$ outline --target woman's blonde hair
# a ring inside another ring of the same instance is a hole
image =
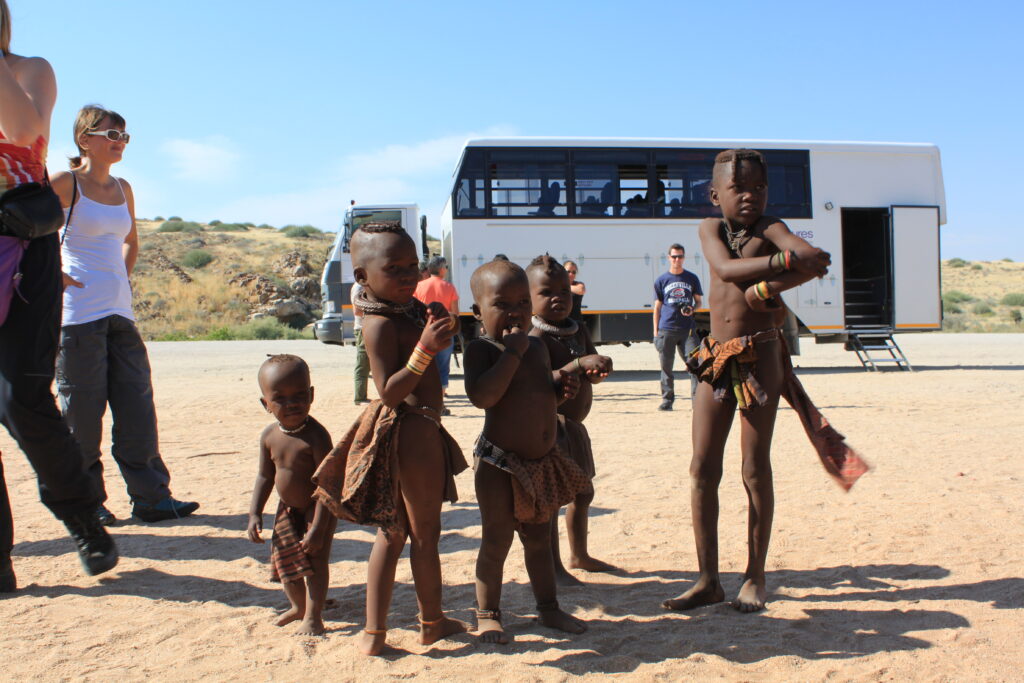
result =
[[[5,0],[0,0],[0,53],[5,56],[10,53],[11,29],[11,22],[9,9]]]
[[[125,127],[125,120],[121,115],[96,104],[83,106],[76,118],[73,131],[74,140],[80,155],[69,158],[70,169],[75,169],[82,165],[83,161],[82,157],[86,155],[86,151],[81,147],[81,138],[84,134],[97,130],[104,119],[109,117],[112,125],[116,127]],[[0,0],[1,4],[6,0]]]

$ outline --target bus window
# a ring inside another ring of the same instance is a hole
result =
[[[768,168],[768,178],[769,194],[767,214],[783,218],[812,218],[809,180],[809,152],[799,150],[764,150],[764,154]]]
[[[489,155],[490,195],[490,216],[526,216],[549,217],[567,215],[566,191],[567,165],[565,151],[555,150],[500,149],[491,151]]]
[[[483,217],[485,212],[485,173],[484,152],[479,149],[468,149],[465,153],[454,192],[453,203],[455,215],[462,217]]]
[[[641,150],[575,150],[574,154],[575,204],[577,216],[597,216],[638,217],[651,215],[651,204],[654,200],[649,191],[648,166],[648,152]]]
[[[679,217],[704,217],[713,215],[714,211],[709,198],[710,181],[714,158],[719,150],[709,149],[665,149],[655,151],[655,171],[657,180],[664,186],[664,200],[654,206],[656,216]]]

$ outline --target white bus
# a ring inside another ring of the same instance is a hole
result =
[[[317,339],[328,344],[342,344],[353,341],[352,327],[353,317],[350,301],[350,291],[354,280],[349,245],[352,233],[363,224],[381,221],[396,221],[410,234],[417,246],[417,253],[426,256],[426,217],[420,216],[417,204],[356,205],[354,201],[351,207],[345,211],[343,222],[322,273],[321,290],[323,315],[314,325],[314,334]]]
[[[522,266],[545,251],[560,260],[574,260],[587,287],[582,309],[596,342],[650,341],[655,277],[668,270],[667,249],[674,242],[685,246],[688,267],[709,287],[708,265],[702,255],[697,228],[702,217],[720,215],[707,198],[714,156],[723,149],[742,147],[761,150],[770,170],[767,214],[783,218],[793,232],[833,255],[830,275],[782,294],[804,335],[814,335],[820,341],[846,341],[853,337],[941,329],[942,318],[939,276],[939,226],[947,221],[939,149],[929,144],[731,140],[551,138],[498,138],[468,140],[454,172],[454,183],[441,218],[442,251],[462,301],[471,302],[470,275],[480,265],[501,253]],[[472,335],[472,320],[464,319],[464,332]],[[698,312],[699,323],[707,325],[707,311]]]

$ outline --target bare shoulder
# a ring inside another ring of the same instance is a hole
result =
[[[698,233],[701,239],[712,238],[717,238],[721,223],[721,218],[709,217],[701,220],[698,227]]]
[[[118,177],[117,180],[120,184],[125,193],[129,195],[133,193],[132,185],[124,178]]]
[[[781,234],[788,234],[790,231],[786,223],[782,220],[776,217],[770,216],[764,216],[759,220],[758,231],[771,240],[772,235]]]
[[[52,66],[45,58],[39,57],[26,57],[14,55],[9,55],[8,62],[10,68],[17,78],[25,77],[32,78],[48,77],[55,80],[54,72]]]
[[[333,446],[328,430],[317,420],[311,416],[309,418],[309,424],[313,431],[312,437],[316,440],[318,447],[322,447],[326,453]]]
[[[275,421],[265,426],[261,432],[259,438],[261,446],[267,446],[270,438],[277,430],[278,425]]]
[[[50,182],[53,189],[58,195],[64,205],[70,205],[73,192],[74,179],[73,174],[69,171],[62,171],[51,177]]]

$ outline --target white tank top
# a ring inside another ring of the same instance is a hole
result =
[[[69,286],[64,291],[62,325],[74,325],[90,322],[113,315],[119,315],[133,321],[132,296],[122,248],[132,226],[131,217],[120,181],[116,179],[124,201],[117,205],[101,204],[82,194],[80,185],[70,224],[61,231],[63,272],[83,284],[83,288]],[[65,219],[70,210],[65,209]]]

